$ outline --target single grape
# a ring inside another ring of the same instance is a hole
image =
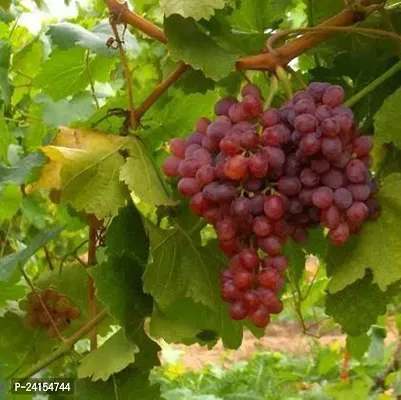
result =
[[[252,192],[257,192],[262,189],[262,188],[264,184],[263,180],[256,178],[251,178],[244,182],[243,183],[243,188],[245,191]]]
[[[333,118],[337,121],[340,127],[340,133],[346,134],[347,135],[343,137],[345,138],[349,138],[349,134],[353,124],[353,120],[351,116],[345,113],[340,114],[336,115]]]
[[[302,99],[295,104],[294,109],[297,115],[304,114],[310,114],[314,115],[316,111],[316,107],[315,103],[311,100],[307,99]]]
[[[256,309],[256,310],[250,313],[249,318],[257,328],[264,328],[269,324],[270,320],[270,316],[268,310],[265,306],[261,305]]]
[[[193,178],[195,177],[197,172],[200,168],[202,165],[201,161],[197,158],[193,157],[189,157],[181,161],[179,165],[178,171],[181,176],[187,178]]]
[[[308,234],[307,230],[300,226],[297,226],[294,231],[292,238],[296,243],[302,244],[307,242],[308,238]]]
[[[349,162],[346,168],[346,174],[351,183],[364,183],[366,179],[368,174],[368,170],[362,161],[358,160],[359,159],[354,159]]]
[[[316,118],[321,122],[325,120],[326,119],[331,118],[333,115],[333,109],[330,107],[326,105],[322,105],[318,106],[315,114]]]
[[[367,205],[365,203],[361,202],[354,202],[348,209],[346,214],[351,223],[354,223],[359,224],[366,220],[369,215],[369,209]]]
[[[334,118],[327,118],[322,121],[320,125],[322,132],[325,136],[332,137],[333,137],[337,136],[340,131],[340,125],[338,121]]]
[[[221,139],[228,133],[230,129],[229,125],[223,122],[212,122],[209,126],[207,130],[207,137],[213,141],[216,142],[220,142]],[[203,141],[202,144],[203,146]]]
[[[260,301],[258,292],[256,290],[252,290],[252,289],[246,291],[243,296],[243,300],[250,311],[257,309],[260,304]]]
[[[289,225],[287,221],[283,219],[279,219],[279,220],[274,222],[273,231],[274,235],[275,235],[283,239],[285,239],[292,234],[293,230],[291,225]]]
[[[306,168],[301,171],[300,176],[299,178],[303,186],[306,187],[310,188],[315,187],[319,184],[320,178],[318,173],[314,171],[310,168]]]
[[[366,156],[368,156],[370,152],[373,148],[373,141],[371,136],[361,136],[357,138],[356,138],[353,143],[353,153],[355,153],[358,158]]]
[[[312,196],[312,201],[314,206],[320,209],[324,209],[329,207],[332,204],[334,196],[333,191],[330,187],[323,186],[315,190]]]
[[[257,133],[253,130],[249,129],[242,132],[241,131],[240,138],[240,145],[245,149],[255,149],[258,147],[259,143],[259,137]]]
[[[227,155],[233,156],[241,152],[241,148],[240,135],[238,134],[233,133],[224,137],[223,138],[220,142],[219,146],[221,151]]]
[[[220,184],[216,189],[216,202],[221,203],[229,203],[235,199],[237,194],[234,186],[227,184]]]
[[[219,247],[222,252],[228,256],[232,256],[236,254],[237,254],[240,249],[240,243],[238,238],[236,237],[235,237],[228,240],[219,240]]]
[[[191,211],[195,214],[200,216],[204,214],[205,211],[209,209],[210,205],[210,201],[205,198],[203,194],[204,193],[198,192],[200,193],[197,193],[192,197],[190,201],[190,205]]]
[[[260,99],[262,98],[262,94],[258,86],[254,84],[250,83],[247,83],[241,90],[241,94],[243,98],[249,95],[254,97],[255,98]]]
[[[247,158],[246,158],[242,155],[236,155],[228,158],[225,164],[224,171],[227,176],[228,177],[233,180],[240,180],[244,178],[247,172],[249,162]]]
[[[341,216],[339,210],[333,205],[328,208],[322,211],[321,219],[324,226],[330,229],[334,229],[340,224],[341,220]]]
[[[279,255],[282,249],[283,244],[280,238],[276,236],[270,236],[262,238],[258,238],[257,242],[259,247],[267,254],[270,256],[274,256]]]
[[[202,165],[196,173],[196,178],[202,187],[212,182],[215,178],[215,168],[210,165]]]
[[[207,222],[214,225],[217,221],[219,217],[220,211],[219,213],[219,208],[215,206],[213,206],[204,211],[204,212],[202,216]]]
[[[330,230],[329,234],[330,240],[331,238],[332,243],[338,246],[345,244],[348,239],[350,234],[348,225],[344,222],[342,222],[334,229]]]
[[[314,189],[312,188],[303,188],[299,194],[298,195],[299,200],[303,206],[309,206],[313,205],[313,201],[312,198],[314,191]]]
[[[253,271],[259,267],[260,261],[258,256],[256,250],[250,249],[245,249],[239,254],[239,258],[242,265],[245,269],[249,271]]]
[[[237,271],[234,275],[233,284],[240,290],[244,290],[249,289],[252,287],[253,279],[253,274],[250,272],[244,270],[242,271]]]
[[[205,136],[200,133],[196,132],[194,132],[187,137],[187,141],[188,145],[195,144],[201,145],[204,137]]]
[[[185,151],[185,158],[189,158],[189,157],[193,156],[194,152],[197,150],[201,149],[201,145],[194,143],[188,145]]]
[[[321,175],[329,171],[330,167],[330,163],[324,158],[316,158],[318,159],[313,159],[311,162],[311,169]]]
[[[338,85],[332,85],[334,86],[329,86],[325,91],[322,97],[322,103],[331,107],[336,107],[343,103],[344,97],[344,91],[342,87]]]
[[[185,158],[185,151],[187,146],[187,142],[185,139],[181,138],[175,138],[170,141],[169,148],[171,153],[175,156],[182,159]]]
[[[334,191],[334,203],[337,208],[341,210],[345,210],[347,209],[352,205],[353,201],[353,197],[350,191],[345,188],[339,188]]]
[[[297,114],[296,113],[294,107],[290,105],[288,105],[281,108],[280,107],[279,113],[281,121],[286,122],[287,122],[292,125],[293,125],[294,122]]]
[[[315,102],[320,102],[325,92],[330,85],[331,84],[319,82],[313,82],[308,85],[307,92],[314,98]]]
[[[239,197],[232,202],[231,207],[231,215],[237,218],[242,219],[246,219],[251,213],[251,204],[249,199],[244,197]]]
[[[330,169],[330,170],[321,176],[321,182],[322,184],[331,188],[334,189],[340,188],[340,187],[344,186],[344,178],[341,172],[335,169]]]
[[[351,158],[351,156],[348,151],[346,151],[342,153],[342,154],[338,159],[334,160],[331,161],[331,165],[336,168],[343,169],[344,169],[350,160]]]
[[[371,193],[371,188],[369,185],[365,184],[350,184],[346,186],[348,187],[347,188],[351,193],[355,201],[366,201],[369,197]]]
[[[229,112],[229,116],[232,122],[234,123],[238,123],[247,119],[247,114],[242,104],[240,103],[235,103],[230,107]]]
[[[262,193],[251,198],[251,211],[252,215],[256,216],[261,215],[264,211],[265,196]]]
[[[207,118],[203,117],[203,118],[198,119],[195,125],[195,131],[204,134],[206,134],[208,126],[210,125],[211,121]]]
[[[308,133],[302,138],[300,142],[299,147],[304,154],[308,155],[312,155],[317,153],[321,148],[321,141],[318,137],[316,133]]]
[[[266,257],[264,260],[264,267],[267,268],[272,268],[276,270],[283,276],[284,276],[287,269],[288,265],[287,259],[283,256],[276,256],[274,257]]]
[[[301,164],[300,162],[295,155],[295,154],[291,153],[287,158],[284,167],[285,176],[296,177],[299,175],[301,168]]]
[[[229,217],[225,217],[219,220],[218,220],[215,227],[217,236],[222,240],[228,240],[232,238],[236,235],[237,231],[236,225],[234,221]]]
[[[174,156],[170,156],[164,160],[162,167],[164,173],[169,177],[175,177],[180,176],[179,169],[181,161],[178,157]]]
[[[227,282],[231,282],[232,283],[234,276],[233,272],[228,269],[225,269],[220,271],[220,282],[222,285]]]
[[[327,138],[327,137],[322,140],[322,144],[321,146],[323,155],[330,161],[334,160],[338,160],[341,156],[343,151],[342,146],[340,139],[336,138]]]
[[[193,178],[183,178],[179,181],[178,185],[178,189],[182,195],[189,197],[191,197],[200,192],[201,188],[197,180]]]
[[[275,269],[271,268],[263,268],[258,274],[258,281],[259,285],[266,289],[268,289],[276,293],[280,291],[284,285],[284,281],[282,277],[279,272]]]
[[[233,125],[232,128],[232,132],[242,133],[243,132],[253,129],[253,125],[248,121],[240,121],[240,122]]]
[[[202,148],[200,148],[194,152],[192,156],[200,161],[202,165],[210,165],[212,161],[212,159],[210,154],[211,153],[206,150]]]
[[[202,147],[212,153],[218,151],[219,149],[219,142],[217,142],[213,140],[208,137],[204,137],[202,141]]]
[[[282,177],[278,180],[277,187],[280,193],[291,196],[298,194],[301,190],[302,189],[302,185],[299,179],[295,177],[289,177],[283,176],[285,177]]]
[[[253,231],[257,236],[261,237],[265,237],[271,234],[273,230],[273,226],[272,225],[266,217],[260,215],[255,218],[253,222]]]
[[[294,198],[289,201],[288,210],[287,210],[289,213],[294,215],[302,213],[304,208],[300,201],[298,199]]]
[[[281,219],[285,211],[285,205],[283,200],[280,196],[274,195],[270,195],[266,197],[264,204],[264,212],[267,217],[267,218],[275,220]]]
[[[248,314],[249,311],[246,305],[243,301],[238,301],[230,305],[230,317],[234,320],[241,320],[246,318]]]
[[[260,118],[260,121],[263,127],[269,127],[275,125],[277,125],[280,121],[280,116],[279,111],[273,108],[267,109],[269,110],[264,111]]]
[[[225,302],[232,303],[239,300],[241,296],[241,294],[237,287],[231,282],[226,282],[222,284],[220,294],[221,297]]]
[[[292,103],[295,104],[302,100],[307,100],[313,102],[314,102],[314,98],[311,95],[311,94],[305,91],[299,91],[295,93],[291,100],[292,100]]]
[[[314,115],[308,114],[301,114],[295,118],[294,124],[294,128],[300,132],[302,134],[310,133],[315,131],[318,125],[318,121],[316,117]]]
[[[267,173],[269,168],[269,164],[267,160],[267,157],[264,156],[260,153],[256,153],[251,155],[249,159],[249,169],[252,175],[257,178],[261,178],[265,177]]]
[[[228,116],[229,114],[229,110],[232,105],[237,102],[236,98],[231,96],[227,96],[218,100],[214,107],[215,113],[215,114],[219,116],[222,115]]]
[[[258,117],[260,113],[261,115],[263,105],[260,98],[255,97],[251,95],[246,95],[243,99],[242,101],[242,105],[244,110],[247,115],[253,117]]]
[[[267,146],[262,148],[262,154],[266,156],[269,164],[272,168],[282,168],[285,162],[286,158],[285,153],[279,148],[271,146]]]

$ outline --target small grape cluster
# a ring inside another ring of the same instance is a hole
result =
[[[329,230],[328,236],[335,245],[343,245],[352,233],[357,233],[365,220],[379,216],[380,206],[374,195],[378,188],[369,170],[373,160],[369,154],[373,146],[371,137],[363,136],[354,122],[352,111],[343,105],[344,92],[341,86],[316,82],[310,84],[306,90],[298,92],[279,109],[271,108],[263,109],[262,93],[256,85],[248,84],[241,89],[242,101],[232,97],[221,98],[215,105],[216,118],[213,122],[203,117],[196,122],[194,131],[186,138],[175,138],[170,143],[171,156],[164,161],[163,170],[168,177],[179,178],[178,189],[181,194],[190,198],[190,209],[214,226],[222,251],[230,257],[229,268],[221,272],[221,298],[230,304],[230,316],[237,321],[248,317],[257,327],[264,327],[270,322],[270,315],[281,311],[283,306],[278,296],[283,286],[287,262],[282,253],[284,244],[289,237],[301,244],[308,239],[308,230],[321,224]]]
[[[31,328],[43,328],[47,331],[48,335],[52,337],[56,336],[55,330],[49,318],[48,314],[50,314],[55,325],[60,332],[67,327],[68,327],[72,320],[79,318],[81,314],[79,308],[72,306],[66,296],[52,289],[48,289],[43,292],[31,292],[27,294],[28,308],[25,318],[25,324]],[[46,306],[48,312],[47,314],[41,302],[40,298]]]

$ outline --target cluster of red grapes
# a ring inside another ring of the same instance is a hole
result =
[[[27,294],[28,308],[25,318],[25,324],[31,328],[43,328],[47,331],[48,335],[52,337],[56,336],[56,333],[48,315],[49,313],[55,325],[58,329],[60,331],[68,327],[71,321],[80,317],[80,312],[79,308],[72,306],[67,298],[63,294],[59,293],[52,289],[48,289],[43,292],[31,292]],[[47,313],[42,305],[41,300],[46,305]]]
[[[270,315],[282,311],[282,305],[278,295],[283,286],[287,262],[281,251],[288,237],[300,243],[307,241],[308,229],[321,224],[328,229],[331,241],[338,246],[344,244],[352,233],[358,232],[366,218],[377,218],[380,208],[378,202],[373,196],[378,188],[369,171],[372,161],[369,154],[373,146],[371,137],[362,135],[353,120],[353,112],[343,105],[344,93],[340,86],[317,82],[310,84],[306,90],[297,93],[279,109],[269,108],[263,111],[263,99],[259,88],[251,83],[243,87],[241,102],[233,97],[222,98],[215,105],[216,119],[212,122],[205,118],[198,119],[193,132],[186,138],[174,138],[170,144],[171,156],[164,161],[163,170],[168,177],[179,177],[178,191],[189,198],[192,211],[214,226],[222,251],[230,257],[229,268],[221,273],[221,298],[230,304],[230,316],[237,321],[248,317],[257,327],[264,327],[270,322]]]

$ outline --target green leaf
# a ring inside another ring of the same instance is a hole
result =
[[[386,336],[386,329],[381,326],[373,326],[371,333],[371,343],[369,349],[368,362],[373,363],[377,363],[383,361],[384,357],[385,347],[384,340]]]
[[[58,50],[54,50],[48,60],[44,63],[41,71],[36,77],[34,81],[35,86],[39,88],[52,97],[56,101],[74,94],[85,89],[89,82],[88,76],[85,63],[85,50],[79,47],[75,47],[66,51]]]
[[[20,160],[19,162],[10,167],[7,167],[0,165],[0,184],[20,184],[24,183],[31,173],[33,169],[40,166],[44,163],[45,159],[42,154],[38,153],[33,153]]]
[[[230,18],[231,23],[233,28],[236,29],[247,32],[252,32],[254,33],[259,32],[263,33],[268,29],[273,27],[272,25],[280,19],[286,19],[286,8],[292,3],[291,0],[242,0],[239,8],[235,10]]]
[[[13,217],[13,215],[17,212],[20,207],[22,199],[22,195],[21,188],[16,185],[8,185],[0,189],[0,223],[2,223],[5,219],[9,219]]]
[[[326,261],[329,273],[332,277],[328,288],[331,293],[337,292],[364,276],[367,268],[372,270],[375,283],[384,291],[391,284],[401,279],[401,258],[400,254],[401,244],[401,227],[399,223],[399,216],[401,212],[401,174],[395,173],[387,176],[383,181],[378,197],[382,207],[381,217],[376,221],[366,223],[359,234],[353,237],[343,247],[330,246]]]
[[[218,307],[221,302],[219,298],[219,271],[223,265],[220,256],[212,251],[207,247],[202,247],[200,239],[200,231],[195,225],[189,230],[183,227],[183,222],[176,220],[173,228],[169,230],[163,230],[149,223],[148,228],[151,243],[152,261],[147,267],[143,277],[145,291],[151,294],[162,308],[166,308],[176,300],[188,297],[213,309]]]
[[[141,140],[137,138],[133,138],[132,144],[129,149],[130,151],[130,155],[121,169],[120,174],[120,179],[125,182],[130,190],[143,201],[152,205],[174,205],[174,201],[170,198],[158,171],[154,163]]]
[[[75,122],[85,120],[91,116],[96,110],[91,94],[87,92],[81,92],[74,95],[70,100],[62,100],[54,102],[46,96],[41,95],[34,99],[39,104],[43,104],[43,120],[45,124],[56,127],[59,126],[68,126]]]
[[[98,24],[90,31],[79,25],[68,22],[62,22],[50,26],[47,33],[58,47],[64,50],[72,48],[75,45],[88,49],[98,54],[114,57],[119,56],[114,50],[106,46],[107,39],[114,36],[110,23],[103,21]],[[138,53],[139,47],[136,39],[129,30],[126,30],[124,36],[124,46],[128,54],[134,55],[133,54]],[[119,33],[121,37],[124,29],[123,25],[118,26]]]
[[[365,333],[361,334],[363,335],[355,336],[347,336],[347,348],[352,357],[359,361],[361,360],[369,348],[371,342],[371,338]]]
[[[399,122],[399,111],[401,107],[401,88],[400,88],[386,99],[374,118],[375,122],[375,141],[379,144],[393,142],[397,147],[401,148],[401,126]]]
[[[10,254],[0,259],[0,280],[7,280],[14,272],[18,265],[23,266],[30,258],[33,255],[42,247],[47,243],[55,238],[59,235],[63,228],[64,227],[59,227],[43,231],[36,236],[33,240],[31,244],[24,249],[12,254]]]
[[[5,104],[9,104],[11,99],[12,93],[12,88],[8,73],[9,72],[5,69],[0,67],[0,99],[4,100]]]
[[[47,134],[48,133],[46,125],[41,121],[36,121],[34,122],[29,125],[27,133],[25,137],[25,145],[27,149],[31,151],[36,150],[43,144],[43,140]]]
[[[228,76],[235,66],[235,62],[240,54],[228,51],[222,47],[203,31],[196,22],[190,19],[185,19],[177,15],[173,15],[165,20],[165,32],[168,38],[168,47],[171,54],[171,58],[175,61],[181,60],[190,65],[196,70],[201,69],[207,77],[218,80]]]
[[[327,385],[324,390],[324,393],[330,396],[330,399],[337,400],[362,399],[367,399],[372,386],[372,380],[368,376],[364,376],[364,379],[357,379],[350,381],[343,381]]]
[[[25,289],[22,285],[17,285],[17,282],[10,282],[10,280],[6,282],[0,281],[0,309],[6,305],[8,300],[9,301],[15,301],[20,299],[24,297],[25,293]]]
[[[6,11],[11,5],[11,0],[0,0],[0,7],[4,8]]]
[[[119,372],[135,361],[135,354],[139,351],[138,347],[134,345],[126,339],[123,330],[119,330],[96,350],[92,351],[83,358],[78,368],[77,372],[78,378],[91,378],[92,381],[102,380],[107,381],[111,375]]]
[[[120,256],[125,253],[129,255],[141,265],[146,265],[149,255],[149,239],[143,224],[141,216],[134,204],[130,202],[127,207],[120,209],[119,214],[112,221],[107,231],[107,253]],[[131,239],[135,237],[135,241]]]
[[[158,385],[150,385],[149,380],[149,371],[141,371],[134,367],[128,367],[119,373],[114,375],[106,382],[92,382],[88,379],[82,380],[77,380],[75,386],[75,395],[77,400],[84,400],[88,399],[105,400],[116,399],[116,394],[118,399],[149,400],[160,400],[160,390]]]
[[[214,9],[220,9],[224,8],[226,1],[224,0],[162,0],[161,5],[163,13],[168,17],[172,14],[178,14],[185,18],[191,17],[196,20],[205,19],[210,19],[214,14]]]
[[[10,143],[10,136],[6,122],[4,118],[4,112],[0,108],[0,160],[7,162],[8,160],[8,147]],[[1,179],[1,174],[0,176],[0,181]]]
[[[344,289],[334,294],[328,294],[326,298],[326,313],[334,318],[341,326],[343,331],[350,335],[355,336],[361,335],[369,329],[377,320],[378,316],[386,313],[387,305],[390,301],[396,289],[391,288],[385,292],[381,291],[377,284],[373,283],[371,274],[367,274],[364,278],[359,280],[348,286]]]

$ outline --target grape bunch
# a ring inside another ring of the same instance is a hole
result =
[[[351,234],[357,233],[365,220],[378,218],[380,205],[374,196],[378,188],[369,170],[372,164],[371,152],[373,145],[371,136],[363,136],[354,121],[352,111],[343,105],[344,92],[341,86],[314,82],[304,91],[298,92],[279,109],[271,108],[263,109],[262,93],[255,84],[247,84],[241,89],[242,99],[224,97],[215,104],[215,121],[203,118],[196,122],[193,133],[185,138],[174,138],[170,143],[171,155],[163,163],[164,173],[171,178],[179,178],[177,186],[180,193],[190,198],[191,210],[214,226],[222,251],[230,257],[229,268],[221,272],[221,298],[230,305],[230,317],[235,320],[248,318],[258,327],[265,327],[269,322],[271,314],[279,313],[283,307],[279,297],[288,263],[283,254],[283,246],[289,237],[300,244],[307,241],[308,229],[321,225],[328,229],[328,236],[335,245],[343,245]]]
[[[25,317],[25,324],[31,328],[44,328],[49,336],[54,337],[56,333],[46,312],[40,300],[45,304],[48,312],[51,316],[56,326],[60,331],[68,327],[71,321],[80,317],[80,312],[79,308],[72,306],[66,296],[52,289],[48,289],[43,292],[31,292],[27,294],[28,306],[27,313]]]

